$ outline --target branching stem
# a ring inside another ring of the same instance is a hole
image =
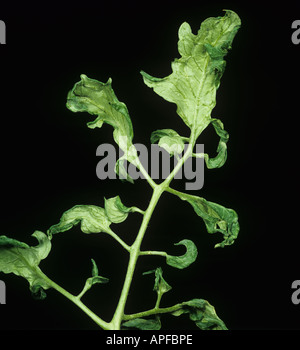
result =
[[[181,305],[180,303],[173,306],[164,308],[155,307],[149,310],[133,314],[127,315],[126,314],[123,316],[123,320],[126,321],[138,318],[145,317],[153,315],[161,314],[166,313],[171,313],[180,310],[182,307],[182,303]]]
[[[80,299],[82,295],[81,296],[82,292],[77,296],[75,296],[64,289],[53,281],[47,276],[38,268],[37,267],[36,271],[39,276],[52,288],[59,292],[60,293],[75,304],[76,305],[85,313],[97,324],[103,329],[106,330],[112,329],[110,324],[106,322],[99,317],[93,312],[83,303],[82,303]]]
[[[169,188],[169,185],[186,160],[191,156],[194,146],[196,140],[192,131],[188,147],[183,157],[179,161],[167,178],[159,185],[155,184],[140,162],[139,164],[139,168],[153,189],[153,191],[151,199],[147,209],[144,214],[144,217],[135,241],[130,248],[130,256],[126,275],[119,301],[111,323],[114,329],[120,329],[121,323],[124,319],[124,311],[128,296],[134,272],[139,255],[153,254],[166,256],[166,253],[160,252],[141,252],[140,247],[153,212],[163,192]],[[160,300],[159,300],[157,305],[159,304]]]
[[[152,196],[147,209],[143,211],[137,208],[133,210],[140,213],[144,216],[137,236],[134,242],[131,246],[127,245],[120,237],[111,230],[110,229],[107,233],[112,237],[130,254],[126,275],[119,301],[111,322],[106,322],[89,309],[81,300],[82,297],[90,287],[85,285],[82,291],[76,296],[73,295],[57,284],[48,277],[38,268],[37,272],[39,275],[48,285],[56,290],[67,298],[80,308],[84,312],[97,324],[104,330],[117,330],[121,328],[122,321],[150,315],[171,312],[175,311],[180,308],[180,303],[170,308],[161,308],[159,307],[162,295],[159,294],[157,298],[155,307],[153,309],[135,314],[125,316],[124,311],[128,296],[133,276],[138,258],[141,255],[154,255],[167,256],[167,252],[155,251],[139,251],[150,220],[154,210],[161,196],[164,191],[175,192],[168,187],[171,181],[187,159],[191,156],[195,141],[191,136],[189,145],[184,155],[179,161],[176,166],[164,182],[158,185],[151,178],[140,162],[138,162],[138,167],[139,169],[153,189]]]

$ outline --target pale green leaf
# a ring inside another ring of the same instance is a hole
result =
[[[183,245],[186,247],[186,251],[184,255],[180,256],[175,256],[167,255],[166,260],[167,264],[171,266],[179,269],[183,269],[187,267],[193,263],[196,260],[198,253],[196,245],[190,240],[186,239],[184,239],[174,245]]]
[[[181,56],[179,59],[175,59],[172,63],[172,73],[168,76],[164,78],[155,78],[142,71],[143,78],[146,85],[152,88],[160,96],[166,100],[177,105],[177,112],[188,127],[192,130],[196,137],[209,125],[211,117],[211,113],[216,103],[216,92],[219,86],[221,77],[224,71],[226,63],[224,59],[241,24],[240,19],[236,13],[227,9],[223,17],[208,18],[202,23],[197,35],[193,34],[188,23],[183,23],[179,29],[179,35],[178,50]]]
[[[77,298],[81,299],[83,296],[93,285],[98,284],[104,284],[110,281],[106,278],[98,275],[98,268],[95,261],[92,259],[91,259],[93,267],[92,268],[92,277],[91,277],[87,279],[86,280],[85,284],[82,290],[77,297]]]
[[[120,197],[116,196],[109,199],[105,199],[105,212],[109,220],[113,223],[120,223],[126,220],[127,217],[129,212],[131,212],[131,208],[126,207],[121,201]]]
[[[43,290],[51,287],[48,284],[41,276],[39,267],[40,261],[47,257],[51,249],[51,243],[49,238],[42,231],[35,231],[32,236],[38,240],[38,245],[31,247],[24,243],[4,236],[0,236],[0,272],[9,273],[13,273],[26,279],[29,283],[31,291],[34,297],[41,299],[47,297]]]
[[[82,232],[87,233],[87,234],[92,233],[105,232],[110,233],[111,231],[109,227],[111,223],[106,214],[104,209],[100,207],[93,205],[76,205],[70,209],[65,212],[62,216],[59,223],[54,225],[49,228],[47,232],[50,237],[54,234],[61,232],[64,232],[70,229],[74,226],[80,223]]]
[[[118,176],[121,181],[127,181],[133,184],[134,182],[134,181],[130,175],[128,173],[125,166],[123,165],[126,163],[127,159],[126,155],[124,155],[118,159],[115,166],[115,172]]]
[[[212,158],[207,154],[196,154],[193,156],[200,157],[204,157],[206,164],[206,165],[208,169],[219,168],[225,164],[227,157],[227,144],[229,137],[229,135],[224,129],[223,123],[220,120],[216,119],[212,119],[211,122],[217,134],[220,138],[217,149],[217,154],[218,155]]]
[[[175,154],[176,155],[177,155],[181,154],[184,150],[184,141],[188,139],[183,137],[182,137],[175,131],[171,129],[160,129],[162,130],[157,130],[151,133],[151,142],[152,144],[158,142],[158,145],[166,150],[171,156]]]
[[[92,275],[93,277],[98,276],[98,268],[96,263],[94,259],[91,259],[93,267],[92,268]]]
[[[113,137],[115,141],[125,153],[132,146],[133,130],[131,120],[126,105],[118,100],[112,88],[112,81],[110,78],[105,84],[96,80],[88,78],[85,74],[81,74],[81,81],[77,82],[67,96],[67,108],[74,112],[87,112],[92,115],[97,115],[97,118],[93,121],[88,123],[88,127],[92,128],[101,127],[104,122],[114,127]]]
[[[109,279],[105,277],[99,276],[98,272],[98,268],[94,259],[91,259],[93,267],[92,268],[92,277],[88,278],[86,282],[90,287],[95,284],[101,283],[100,284],[108,283],[109,281]]]

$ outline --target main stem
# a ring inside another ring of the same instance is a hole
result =
[[[125,280],[119,301],[119,302],[112,320],[111,323],[115,329],[120,329],[121,322],[123,318],[126,303],[134,272],[137,260],[140,254],[140,247],[150,219],[160,197],[164,190],[160,185],[157,185],[154,190],[148,207],[144,215],[143,220],[138,233],[137,237],[135,241],[130,248],[130,256],[126,275]]]
[[[128,296],[136,264],[139,256],[141,252],[140,247],[153,212],[159,200],[162,193],[168,189],[170,183],[180,169],[184,163],[192,154],[193,149],[195,142],[195,138],[192,132],[190,139],[189,145],[184,155],[180,160],[176,166],[166,179],[159,185],[155,184],[140,163],[140,169],[149,183],[153,189],[152,196],[148,207],[144,214],[143,220],[141,225],[137,236],[135,241],[130,248],[130,256],[127,271],[120,298],[115,312],[111,322],[110,323],[111,327],[116,330],[120,329],[121,323],[123,319],[124,315],[124,311]]]

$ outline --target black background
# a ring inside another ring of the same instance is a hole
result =
[[[221,15],[224,8],[236,11],[242,19],[242,26],[227,57],[227,67],[221,82],[212,116],[221,119],[230,135],[228,146],[228,159],[223,168],[205,171],[205,186],[195,194],[238,211],[241,231],[233,247],[214,249],[214,245],[221,241],[221,236],[208,234],[203,223],[189,205],[168,194],[162,197],[152,218],[141,249],[165,250],[172,255],[181,255],[185,249],[172,245],[184,238],[192,239],[198,247],[198,260],[186,270],[178,270],[166,265],[163,258],[143,257],[139,259],[126,310],[127,314],[153,307],[155,300],[152,275],[142,276],[142,272],[162,266],[165,279],[173,288],[162,300],[163,307],[194,298],[206,298],[231,330],[300,329],[300,306],[291,302],[291,283],[300,277],[298,251],[300,243],[298,225],[298,122],[300,45],[294,45],[291,40],[293,20],[300,19],[300,4],[293,0],[271,6],[261,2],[205,1],[187,1],[113,1],[54,3],[0,5],[0,19],[6,22],[8,44],[0,46],[1,180],[1,233],[35,246],[36,242],[30,235],[36,230],[44,231],[57,222],[63,212],[76,204],[93,204],[103,206],[103,199],[119,195],[125,205],[146,208],[152,190],[144,180],[139,180],[133,185],[115,180],[100,181],[96,176],[96,148],[103,143],[113,143],[111,127],[107,125],[95,130],[87,129],[86,122],[93,119],[85,114],[74,114],[65,108],[66,94],[79,79],[81,73],[103,82],[112,77],[114,90],[119,100],[127,104],[134,128],[134,141],[150,146],[149,136],[154,129],[171,128],[188,137],[188,130],[175,111],[176,107],[162,99],[144,84],[139,73],[141,69],[154,76],[163,77],[171,73],[171,61],[177,56],[177,32],[181,22],[188,21],[195,34],[204,18]],[[127,252],[106,234],[85,235],[75,228],[54,238],[51,255],[39,265],[47,275],[72,293],[79,293],[91,270],[90,258],[95,258],[101,274],[111,280],[108,284],[94,286],[82,300],[108,322],[111,318],[118,300],[127,266]],[[0,274],[7,287],[7,305],[0,305],[0,330],[77,329],[97,329],[96,325],[70,302],[53,290],[49,290],[44,301],[32,300],[26,281],[15,276]],[[131,214],[124,223],[111,226],[129,245],[133,242],[141,220],[140,214]],[[163,329],[194,329],[187,317],[176,318],[167,315],[162,318]],[[197,141],[205,144],[205,151],[214,155],[218,140],[209,127]],[[175,180],[174,187],[184,190],[184,181]]]

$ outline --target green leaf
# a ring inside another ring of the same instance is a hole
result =
[[[211,122],[217,134],[220,138],[220,140],[218,144],[217,151],[218,153],[216,157],[212,158],[210,158],[208,154],[201,154],[203,155],[198,154],[194,155],[200,157],[198,156],[204,157],[206,164],[208,169],[219,168],[225,164],[227,157],[227,144],[229,137],[229,135],[224,129],[223,123],[220,120],[216,119],[212,119]]]
[[[113,223],[120,223],[126,220],[127,217],[129,212],[131,212],[131,208],[126,207],[121,201],[120,197],[116,196],[109,199],[105,199],[105,212],[109,220]]]
[[[155,319],[148,319],[138,318],[124,322],[121,327],[136,328],[140,330],[159,330],[161,329],[161,325],[160,320],[158,317]]]
[[[162,294],[166,293],[172,289],[172,287],[164,280],[163,275],[162,277],[163,272],[161,267],[159,267],[154,270],[148,271],[143,273],[143,275],[152,274],[150,273],[155,273],[155,281],[153,290],[157,292],[157,294],[164,295]]]
[[[93,277],[97,277],[98,275],[98,268],[96,263],[94,259],[91,259],[93,267],[92,268],[92,275]]]
[[[26,279],[29,283],[31,292],[35,298],[42,299],[46,298],[46,293],[42,290],[50,288],[46,281],[41,277],[40,270],[38,266],[41,260],[45,259],[48,255],[51,249],[51,243],[49,238],[42,231],[35,231],[32,236],[38,240],[38,246],[31,247],[24,243],[4,236],[0,236],[0,272],[9,273],[13,273]]]
[[[77,224],[81,223],[81,231],[88,234],[93,233],[105,232],[110,233],[111,231],[109,227],[111,223],[106,214],[104,209],[100,207],[92,205],[77,205],[63,213],[59,223],[50,227],[47,232],[50,237],[54,234],[67,231]]]
[[[222,206],[218,204],[208,201],[203,198],[172,190],[172,192],[182,199],[190,203],[194,209],[197,215],[203,219],[207,229],[208,233],[212,233],[221,232],[224,240],[220,243],[216,244],[215,247],[222,247],[233,244],[238,235],[239,231],[238,215],[233,209],[229,209]]]
[[[118,100],[112,88],[112,81],[110,78],[105,84],[96,80],[88,78],[85,74],[80,75],[81,81],[77,82],[67,96],[67,108],[74,112],[87,112],[92,115],[97,115],[97,118],[93,121],[87,124],[89,128],[102,127],[103,123],[106,123],[114,127],[113,136],[115,141],[125,153],[132,146],[133,130],[131,120],[126,105]]]
[[[182,137],[175,131],[171,129],[160,129],[162,130],[157,130],[151,133],[151,142],[152,144],[158,142],[158,145],[166,150],[171,156],[175,154],[176,155],[180,154],[183,152],[184,148],[184,140],[187,140],[187,138]]]
[[[117,174],[121,181],[127,181],[133,184],[134,184],[134,180],[132,178],[128,173],[124,165],[124,164],[126,161],[127,160],[126,155],[124,155],[118,159],[115,166],[115,173]]]
[[[173,256],[167,255],[166,260],[167,264],[171,266],[179,269],[183,269],[187,267],[195,261],[197,257],[198,253],[196,245],[190,240],[186,239],[185,239],[173,245],[184,245],[186,248],[186,252],[184,255],[180,256]]]
[[[106,277],[99,276],[98,272],[98,268],[95,261],[92,259],[91,259],[93,267],[92,268],[92,277],[91,277],[87,279],[83,288],[81,292],[77,297],[77,298],[81,299],[84,294],[95,284],[104,284],[109,282],[109,279],[105,278]]]
[[[4,235],[3,235],[1,236],[0,237],[0,247],[16,247],[25,248],[29,248],[29,246],[25,243],[19,241],[8,237]]]
[[[91,259],[93,267],[92,268],[92,277],[88,278],[86,281],[85,291],[89,289],[92,285],[100,283],[100,284],[104,284],[109,282],[109,279],[101,276],[99,276],[98,272],[98,268],[94,260],[92,259]]]
[[[150,87],[160,96],[166,100],[177,105],[177,113],[188,127],[194,132],[196,137],[207,127],[210,122],[212,109],[216,106],[216,92],[219,86],[221,77],[224,71],[226,63],[224,59],[241,24],[240,19],[236,13],[226,9],[224,17],[208,18],[202,23],[197,35],[193,34],[188,23],[183,23],[179,29],[179,35],[178,50],[181,56],[179,59],[175,59],[172,63],[172,73],[168,76],[164,78],[155,78],[142,71],[141,73],[143,77],[145,84]]]
[[[197,326],[202,330],[227,330],[227,328],[223,321],[218,317],[213,306],[207,301],[203,299],[194,299],[187,302],[183,302],[179,307],[181,308],[171,313],[175,316],[179,316],[182,314],[188,313],[191,320],[194,321]]]

